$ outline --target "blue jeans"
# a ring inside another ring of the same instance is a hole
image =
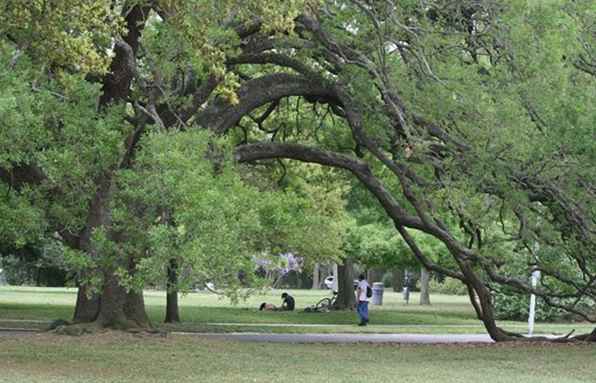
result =
[[[367,322],[369,321],[368,308],[368,301],[359,301],[357,305],[357,312],[361,322]]]

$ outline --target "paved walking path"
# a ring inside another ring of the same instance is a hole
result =
[[[323,324],[289,323],[246,323],[214,322],[209,322],[205,325],[216,326],[227,326],[234,327],[232,326],[245,327],[308,327],[315,328],[319,327],[324,328],[328,327],[339,328],[345,327],[348,328],[354,328],[356,324]],[[437,324],[404,324],[400,325],[392,324],[374,324],[375,327],[400,328],[434,328],[438,327],[445,328],[472,328],[476,327],[481,328],[485,328],[480,324],[453,324],[449,325]]]
[[[46,324],[52,322],[49,320],[44,320],[26,319],[0,319],[0,322],[23,323],[21,322],[40,323]]]
[[[387,343],[420,344],[444,344],[467,343],[493,343],[492,339],[486,334],[446,334],[442,335],[430,334],[274,334],[252,333],[178,333],[193,335],[215,339],[248,342],[291,343]]]
[[[282,333],[278,334],[264,333],[208,333],[186,332],[172,332],[176,334],[232,341],[251,342],[284,343],[392,343],[415,344],[445,344],[468,343],[491,343],[493,342],[487,334],[443,334],[439,335],[433,334],[349,334],[345,333],[333,334],[300,334]],[[39,333],[39,330],[12,328],[0,329],[0,337],[8,337]]]
[[[15,336],[25,335],[30,334],[38,333],[41,331],[32,329],[14,328],[1,328],[0,331],[0,337]]]

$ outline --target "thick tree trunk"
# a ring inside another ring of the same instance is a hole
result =
[[[104,269],[104,284],[101,298],[94,297],[90,299],[86,296],[86,288],[80,285],[74,317],[74,321],[82,323],[96,321],[100,326],[111,327],[129,327],[131,323],[135,325],[148,325],[148,321],[144,309],[142,294],[128,293],[119,284],[113,269]],[[130,85],[136,69],[129,64],[135,61],[141,35],[151,6],[138,4],[131,7],[127,7],[124,16],[127,28],[127,33],[123,40],[115,45],[114,49],[115,55],[110,65],[110,69],[103,80],[102,93],[99,100],[100,110],[112,103],[126,99],[130,93]],[[113,186],[115,167],[108,170],[96,179],[97,190],[90,204],[85,225],[79,236],[78,249],[86,252],[90,257],[94,257],[94,250],[91,246],[90,238],[96,228],[109,225],[110,217],[109,202]],[[142,129],[137,129],[126,140],[126,151],[123,153],[119,167],[128,167],[133,156]]]
[[[313,277],[312,289],[320,289],[321,285],[320,276],[320,264],[318,263],[314,264]]]
[[[592,332],[587,334],[577,335],[579,336],[577,336],[573,338],[580,341],[591,342],[596,342],[596,328],[594,328]]]
[[[127,320],[138,327],[143,328],[151,327],[151,324],[145,310],[143,294],[135,291],[131,291],[127,293],[126,299],[126,303],[124,308],[124,312],[126,316]]]
[[[300,288],[310,288],[312,285],[312,275],[309,273],[304,272],[300,272],[299,274]]]
[[[176,323],[180,322],[178,303],[178,291],[168,292],[166,298],[167,302],[166,309],[166,314],[164,322],[167,323]]]
[[[393,271],[392,269],[392,288],[394,292],[401,292],[403,287],[403,271],[398,269],[394,269]]]
[[[98,326],[103,327],[122,329],[134,327],[139,327],[143,328],[151,326],[145,310],[144,301],[142,293],[131,291],[127,292],[119,283],[118,278],[114,275],[113,270],[104,270],[104,284],[101,294],[92,296],[91,298],[86,296],[86,286],[80,286],[78,293],[73,322],[78,323],[96,323]],[[134,273],[134,263],[131,258],[128,265],[130,273]]]
[[[151,327],[151,324],[145,310],[143,291],[138,292],[138,291],[131,290],[126,293],[126,299],[124,309],[125,315],[130,325],[143,328]],[[134,275],[136,272],[136,258],[131,256],[128,262],[128,270],[129,274]]]
[[[422,266],[420,270],[420,282],[421,286],[420,295],[420,305],[431,305],[430,298],[429,286],[430,280],[430,273],[426,268]]]
[[[469,262],[458,261],[460,269],[464,275],[468,286],[471,302],[479,318],[483,323],[490,337],[495,341],[511,341],[519,338],[503,330],[497,326],[494,314],[494,308],[491,295],[488,289],[476,274]]]
[[[87,290],[85,286],[81,286],[78,288],[77,299],[75,309],[73,317],[73,322],[78,323],[85,323],[92,322],[96,320],[99,312],[100,300],[99,296],[93,295],[90,297],[87,296]]]
[[[376,267],[378,268],[372,268],[368,270],[367,275],[367,279],[371,287],[373,283],[378,282],[382,282],[383,277],[384,273],[384,269],[380,268]]]
[[[345,309],[354,307],[355,301],[353,282],[354,277],[353,274],[353,263],[350,258],[346,258],[342,265],[338,265],[338,294],[335,307],[338,309]]]
[[[166,312],[165,323],[173,323],[180,322],[178,300],[178,290],[177,286],[178,280],[178,272],[177,274],[178,267],[177,263],[175,259],[171,259],[168,268],[168,274],[166,304]]]
[[[150,323],[145,310],[143,294],[133,291],[127,292],[125,288],[121,286],[116,275],[110,270],[104,271],[104,284],[101,296],[101,302],[98,315],[96,320],[96,324],[103,327],[118,329],[141,328],[150,327]]]
[[[96,254],[91,243],[91,238],[93,230],[109,222],[109,213],[106,206],[111,194],[111,182],[102,177],[95,195],[90,204],[86,224],[84,228],[80,233],[77,249],[86,252],[88,257],[94,258]],[[98,317],[101,303],[101,299],[99,295],[95,294],[88,296],[88,287],[80,283],[78,291],[73,321],[77,323],[86,323],[95,321]],[[97,270],[92,271],[88,269],[87,273],[98,272]]]
[[[472,305],[476,313],[477,318],[482,321],[483,316],[482,311],[479,300],[471,284],[466,284],[467,289],[469,298]]]
[[[112,270],[105,270],[104,275],[104,281],[99,312],[97,319],[97,323],[102,327],[106,327],[120,329],[125,329],[131,327],[126,318],[125,308],[127,301],[127,295],[126,291],[119,283],[116,276]]]

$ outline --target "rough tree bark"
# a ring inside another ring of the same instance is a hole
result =
[[[95,322],[98,326],[107,327],[124,328],[134,326],[145,326],[149,324],[144,307],[144,302],[141,295],[127,292],[119,283],[114,273],[115,269],[107,268],[103,272],[104,280],[103,289],[99,297],[87,298],[86,286],[80,286],[73,320],[78,323]],[[139,46],[140,37],[150,10],[150,6],[134,5],[127,4],[124,8],[126,24],[128,32],[121,41],[117,41],[114,48],[115,55],[110,65],[110,70],[103,80],[102,92],[99,102],[99,108],[103,109],[111,103],[126,99],[130,93],[130,87],[136,71],[134,67]],[[109,202],[113,186],[113,178],[117,168],[130,166],[142,128],[137,127],[126,140],[124,153],[118,166],[100,175],[96,181],[97,191],[90,205],[86,224],[81,232],[78,249],[84,251],[93,256],[95,251],[90,244],[90,240],[93,230],[109,223]]]
[[[151,324],[145,310],[144,299],[142,292],[130,291],[126,294],[126,302],[124,308],[124,310],[127,320],[135,326],[132,327],[137,327],[146,328],[151,326]]]
[[[115,270],[107,267],[104,271],[104,281],[96,324],[102,327],[107,327],[119,329],[135,328],[136,327],[145,328],[150,326],[150,322],[146,313],[144,303],[142,292],[137,292],[133,290],[128,291],[120,284],[120,280],[116,275]],[[135,272],[136,263],[132,257],[128,257],[127,271],[133,276]]]
[[[167,323],[173,323],[180,322],[178,300],[178,291],[177,287],[178,279],[178,267],[177,263],[175,259],[171,259],[168,268],[167,292],[166,301],[166,316],[164,321]]]
[[[354,277],[353,274],[353,261],[349,258],[345,258],[342,264],[338,265],[338,294],[335,306],[336,309],[346,309],[354,307],[355,301],[353,282]]]
[[[320,275],[320,264],[318,263],[314,264],[313,277],[312,289],[319,289],[321,288]]]
[[[103,179],[99,181],[98,188],[90,204],[85,227],[80,232],[76,249],[87,253],[90,257],[94,257],[94,251],[91,245],[91,236],[94,229],[108,223],[109,218],[105,206],[110,195],[110,184]],[[90,293],[88,287],[83,284],[79,283],[79,289],[73,319],[74,323],[83,323],[95,321],[98,317],[101,301],[100,295]],[[82,280],[86,275],[81,276]]]
[[[104,279],[103,288],[101,296],[101,302],[97,319],[97,324],[103,327],[107,327],[119,329],[125,329],[130,327],[124,310],[127,300],[127,296],[126,291],[120,284],[112,269],[106,269],[104,272]]]
[[[423,265],[420,269],[420,283],[421,287],[420,294],[420,305],[431,305],[430,298],[429,284],[430,282],[430,273]]]
[[[73,317],[73,321],[81,323],[91,322],[96,320],[98,315],[100,302],[100,296],[95,294],[90,294],[89,297],[86,286],[79,286],[78,290],[76,303]]]

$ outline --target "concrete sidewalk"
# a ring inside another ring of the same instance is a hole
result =
[[[280,334],[248,333],[194,333],[176,332],[173,334],[179,334],[190,335],[223,340],[247,342],[288,343],[391,343],[414,344],[447,344],[470,343],[493,343],[493,341],[487,334],[443,334],[439,335],[433,334]]]
[[[492,339],[486,334],[373,334],[351,334],[347,333],[325,334],[319,334],[315,333],[307,334],[280,333],[276,334],[268,333],[212,333],[190,332],[172,332],[172,334],[179,335],[192,336],[231,341],[250,342],[281,343],[372,343],[421,344],[450,344],[473,343],[493,343]],[[0,329],[0,337],[7,337],[38,334],[42,331],[32,329],[10,328]]]
[[[291,327],[322,328],[355,328],[356,324],[355,323],[349,324],[319,324],[297,323],[250,323],[242,322],[238,323],[226,322],[207,322],[206,325],[211,326],[234,327],[232,326],[245,327],[286,327],[293,328]],[[444,328],[473,328],[475,327],[484,329],[483,325],[474,323],[475,324],[394,324],[371,324],[370,326],[381,328],[435,328],[439,327]]]
[[[16,328],[0,328],[0,337],[15,336],[40,333],[42,331],[34,329]]]

